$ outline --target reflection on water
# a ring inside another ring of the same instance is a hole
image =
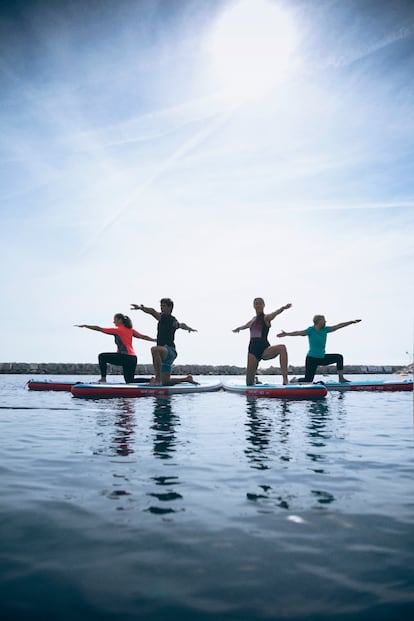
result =
[[[114,402],[116,411],[112,411],[113,405],[107,404],[111,409],[110,413],[113,417],[113,432],[110,442],[110,451],[112,455],[124,458],[134,454],[135,430],[136,426],[134,405],[129,399],[121,399]],[[130,478],[124,474],[124,461],[117,460],[113,462],[117,466],[117,471],[113,473],[113,489],[104,492],[109,499],[117,501],[128,500],[133,496],[131,489],[132,485]],[[120,502],[116,507],[117,511],[122,511],[127,507]],[[108,426],[108,419],[105,419],[105,426]]]
[[[177,443],[176,429],[180,424],[179,417],[173,413],[172,407],[171,398],[154,398],[153,424],[150,426],[153,432],[153,454],[157,459],[166,460],[172,459],[176,451]],[[158,514],[163,514],[174,513],[178,510],[169,505],[163,504],[177,501],[183,498],[181,494],[176,491],[173,487],[180,484],[179,477],[174,475],[159,475],[152,478],[156,485],[163,487],[162,491],[156,491],[148,493],[149,496],[158,500],[161,504],[157,505],[152,504],[148,509],[151,513]]]
[[[238,621],[288,618],[303,621],[322,619],[371,621],[397,618],[411,620],[414,606],[412,473],[414,465],[411,412],[413,395],[348,393],[331,395],[323,402],[284,402],[222,393],[154,399],[91,401],[74,400],[67,394],[39,395],[16,390],[15,381],[0,377],[6,401],[24,406],[30,401],[33,411],[0,409],[3,441],[0,445],[2,545],[0,555],[3,618],[101,621],[105,619],[160,621],[167,619]]]
[[[334,428],[330,406],[330,400],[310,403],[308,407],[309,417],[309,422],[307,427],[309,443],[313,450],[307,452],[307,456],[313,463],[311,471],[317,475],[324,475],[326,471],[326,466],[324,466],[330,459],[326,454],[325,449],[334,436]],[[320,489],[311,489],[310,492],[319,505],[327,505],[336,501],[333,492]],[[339,400],[340,398],[344,395],[339,395]]]
[[[321,400],[320,402],[311,402],[308,407],[309,421],[307,427],[309,443],[313,450],[307,452],[307,456],[314,462],[318,463],[323,463],[325,457],[322,450],[325,446],[327,441],[331,436],[327,428],[327,420],[329,413],[329,408],[326,402]],[[319,473],[323,473],[322,467],[317,468],[315,467],[312,471]]]
[[[176,504],[183,496],[175,489],[180,483],[178,475],[161,473],[151,476],[146,480],[136,476],[132,477],[129,469],[128,474],[124,473],[128,463],[142,463],[147,458],[146,449],[151,447],[146,441],[142,441],[142,435],[136,438],[137,417],[143,416],[138,406],[142,402],[129,399],[119,399],[108,405],[104,404],[105,415],[98,419],[99,425],[98,436],[105,440],[108,436],[108,427],[110,427],[109,444],[107,440],[103,449],[94,452],[107,454],[109,449],[110,455],[123,458],[135,456],[133,460],[118,459],[113,461],[116,468],[112,475],[114,482],[111,490],[103,490],[103,494],[112,500],[120,501],[124,499],[130,502],[139,502],[143,493],[145,498],[151,498],[150,506],[146,503],[145,511],[162,515],[177,512]],[[178,442],[177,437],[177,429],[180,424],[180,419],[173,411],[171,398],[153,398],[152,422],[150,427],[152,442],[152,455],[155,460],[165,462],[162,466],[176,468],[173,458],[176,454]],[[147,484],[156,486],[155,490],[146,491]],[[127,507],[118,501],[117,511]],[[108,407],[110,414],[108,418]]]
[[[126,400],[121,403],[121,406],[117,412],[114,424],[115,426],[115,434],[113,438],[113,447],[117,455],[123,456],[127,456],[134,453],[134,449],[132,448],[135,432],[134,408],[129,400]]]
[[[290,411],[290,406],[289,402],[283,401],[271,401],[260,399],[256,397],[246,397],[246,438],[247,444],[245,453],[252,468],[260,469],[264,470],[270,467],[269,460],[271,460],[276,451],[280,460],[285,461],[290,461],[289,451]]]
[[[154,456],[160,459],[171,459],[176,449],[176,439],[175,426],[179,424],[179,419],[172,411],[170,396],[166,398],[154,398],[154,404],[153,423],[151,428],[154,432],[153,441],[153,450]]]
[[[246,428],[246,437],[247,445],[245,449],[245,453],[252,467],[258,469],[266,469],[269,467],[267,464],[268,457],[267,452],[271,442],[271,434],[273,427],[273,421],[257,403],[257,398],[253,397],[246,397],[247,403],[246,411],[247,415]]]
[[[270,471],[263,482],[258,485],[259,492],[246,492],[247,500],[258,502],[265,502],[268,511],[272,505],[283,509],[289,509],[290,495],[280,491],[280,482],[276,479],[280,478],[280,463],[289,462],[291,458],[289,442],[291,427],[291,407],[288,401],[263,400],[256,397],[246,397],[246,443],[245,454],[252,469],[263,471]]]
[[[289,477],[289,462],[305,462],[307,471],[312,473],[309,492],[312,498],[316,500],[317,506],[329,504],[335,501],[335,495],[324,487],[330,473],[327,467],[332,458],[328,448],[335,439],[343,434],[341,418],[343,414],[343,394],[335,395],[333,410],[331,400],[298,403],[287,401],[266,400],[250,397],[246,399],[246,446],[244,451],[250,467],[263,472],[263,480],[257,482],[257,490],[247,492],[246,499],[262,503],[268,510],[275,507],[289,509],[293,501],[299,499],[290,491],[286,491],[286,481]],[[299,430],[299,422],[303,420],[303,427]],[[338,434],[337,425],[342,431]]]

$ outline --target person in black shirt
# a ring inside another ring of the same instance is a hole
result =
[[[131,304],[131,310],[141,310],[146,313],[151,315],[158,321],[157,338],[157,345],[151,348],[155,377],[149,382],[155,385],[174,385],[179,383],[188,382],[194,384],[198,384],[191,375],[180,378],[171,379],[172,365],[177,356],[174,339],[176,330],[183,329],[189,332],[194,332],[198,331],[179,321],[172,314],[174,303],[170,298],[162,298],[160,302],[160,311],[147,307],[142,304]]]

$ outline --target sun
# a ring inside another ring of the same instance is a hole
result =
[[[208,48],[214,75],[219,87],[234,99],[245,99],[263,96],[283,81],[287,74],[296,42],[296,33],[290,16],[271,0],[239,0],[222,13],[213,27],[208,38]]]

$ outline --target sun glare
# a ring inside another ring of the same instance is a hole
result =
[[[208,43],[214,74],[220,88],[231,98],[240,100],[264,96],[284,79],[289,69],[289,65],[296,41],[296,36],[292,22],[288,14],[270,0],[240,0],[231,5],[218,19],[210,34]]]

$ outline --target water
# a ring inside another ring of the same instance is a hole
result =
[[[1,494],[0,607],[3,618],[25,620],[111,620],[251,621],[273,619],[306,620],[365,620],[411,619],[414,611],[413,393],[330,393],[324,401],[314,402],[255,399],[225,392],[158,398],[91,400],[74,399],[69,393],[29,392],[23,387],[29,377],[0,375],[0,450]]]

